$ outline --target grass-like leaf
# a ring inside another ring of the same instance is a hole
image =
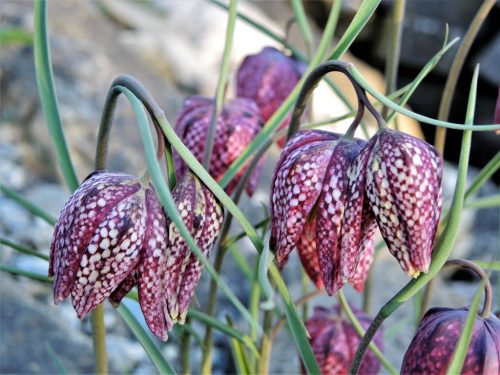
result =
[[[16,243],[9,240],[5,238],[0,237],[0,244],[7,246],[21,253],[39,258],[48,261],[49,257],[34,250],[25,246]]]
[[[76,190],[79,185],[79,183],[67,146],[62,126],[57,99],[55,87],[53,81],[53,76],[50,53],[48,43],[46,15],[46,0],[36,0],[34,7],[34,23],[35,27],[34,40],[35,70],[38,88],[44,114],[51,139],[55,149],[57,158],[67,185],[71,192]]]
[[[331,60],[336,60],[341,58],[342,56],[348,49],[365,26],[375,11],[379,4],[380,4],[381,0],[364,0],[361,5],[357,11],[353,19],[345,32],[334,48],[328,59]]]
[[[477,316],[478,311],[485,282],[483,281],[475,294],[468,313],[459,339],[456,345],[451,362],[450,363],[447,372],[449,374],[460,374],[467,354],[469,345],[472,337],[473,330]]]
[[[8,44],[29,45],[33,42],[33,34],[24,29],[17,27],[2,27],[0,30],[0,45],[4,46]]]
[[[151,338],[150,336],[143,328],[127,307],[122,303],[117,309],[118,312],[132,332],[136,337],[143,347],[145,351],[160,374],[176,374],[175,370],[165,358],[158,347]]]
[[[0,191],[7,197],[11,199],[19,204],[28,211],[34,215],[42,219],[51,225],[55,225],[56,219],[50,214],[44,210],[29,201],[20,194],[16,192],[1,184],[0,185]]]

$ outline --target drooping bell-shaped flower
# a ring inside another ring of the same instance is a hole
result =
[[[220,180],[231,164],[251,142],[260,130],[263,124],[256,105],[251,99],[237,98],[225,104],[217,120],[216,125],[214,143],[209,172],[216,181]],[[199,96],[191,96],[185,100],[179,114],[175,128],[176,132],[186,146],[201,163],[203,160],[205,147],[211,120],[214,103],[213,99]],[[246,188],[248,194],[252,195],[256,187],[262,166],[262,162],[252,174]],[[184,175],[188,169],[186,165],[177,153],[173,153],[178,178]],[[243,167],[226,188],[228,195],[232,192],[245,170]]]
[[[401,374],[427,374],[431,375],[446,374],[457,343],[463,330],[469,309],[465,308],[454,309],[448,308],[432,308],[425,315],[420,324],[416,334],[406,352],[403,360]],[[491,313],[487,319],[477,315],[474,325],[471,339],[462,369],[461,374],[500,374],[500,320]]]
[[[166,263],[165,252],[167,244],[167,231],[166,218],[152,186],[144,183],[132,176],[115,172],[100,171],[92,174],[86,179],[70,198],[63,209],[57,221],[51,247],[49,275],[54,277],[54,300],[57,305],[70,295],[78,317],[83,318],[113,293],[122,291],[120,299],[136,284],[138,285],[140,305],[148,325],[154,333],[162,339],[166,339],[168,330],[172,325],[168,316],[164,315],[161,302],[162,296],[165,292],[165,286],[162,280]]]
[[[219,203],[207,187],[200,182],[196,176],[190,173],[186,173],[173,190],[173,196],[180,214],[181,218],[205,256],[208,257],[220,231],[223,219],[223,211]],[[183,323],[195,291],[196,286],[201,276],[203,266],[197,256],[192,252],[173,222],[168,223],[169,232],[166,258],[167,256],[166,291],[166,310],[172,321]]]
[[[436,149],[424,141],[404,133],[389,129],[383,129],[373,137],[353,164],[354,172],[351,177],[351,190],[366,195],[368,204],[391,254],[396,257],[402,268],[409,276],[416,277],[422,272],[427,272],[430,264],[434,240],[441,212],[441,192],[442,158]],[[355,218],[362,209],[364,199],[351,201],[345,215]],[[352,234],[354,240],[362,222],[348,223]]]
[[[369,215],[359,227],[358,239],[354,244],[344,240],[344,211],[347,203],[352,196],[349,186],[349,178],[352,162],[361,151],[359,141],[349,139],[333,133],[316,130],[305,130],[298,132],[290,139],[282,153],[274,173],[271,198],[271,246],[276,252],[278,263],[282,264],[293,249],[301,240],[306,222],[315,220],[315,243],[321,277],[327,293],[332,294],[339,290],[347,280],[353,276],[363,250],[370,244],[375,233],[375,222]],[[361,222],[362,210],[358,215]],[[349,272],[343,271],[349,268]]]
[[[272,47],[264,47],[262,51],[254,55],[250,55],[245,58],[238,69],[237,78],[237,96],[254,100],[257,104],[264,122],[268,120],[282,104],[294,88],[306,70],[307,66],[293,57],[284,54],[278,50]],[[286,127],[290,121],[291,115],[288,115],[280,125],[280,129]],[[285,139],[280,139],[279,144],[282,148],[285,143]]]
[[[338,306],[333,306],[332,308],[316,307],[313,314],[306,322],[306,327],[310,336],[310,342],[316,359],[323,375],[328,375],[347,374],[357,348],[360,342],[360,338],[348,319]],[[363,358],[358,374],[376,374],[380,368],[380,364],[378,360],[372,352],[367,352]],[[367,329],[371,322],[370,318],[362,312],[356,309],[352,309],[363,328]],[[383,335],[381,329],[374,335],[374,340],[379,349],[383,350]]]

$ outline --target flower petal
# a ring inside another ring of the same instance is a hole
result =
[[[167,244],[167,219],[152,187],[146,191],[146,207],[147,211],[146,226],[146,230],[142,247],[143,253],[142,260],[138,267],[139,272],[138,289],[140,306],[148,326],[153,333],[162,340],[166,341],[168,337],[167,331],[174,326],[168,314],[165,313],[166,280],[165,275],[168,273],[166,252]]]
[[[51,252],[52,264],[48,273],[54,274],[54,302],[57,304],[61,302],[69,295],[77,277],[77,271],[86,248],[91,241],[95,231],[98,226],[110,212],[111,208],[117,205],[123,200],[137,192],[140,188],[140,183],[130,176],[118,173],[104,172],[97,172],[87,178],[68,201],[58,220],[51,246]]]
[[[204,211],[201,215],[202,218],[198,228],[194,227],[195,233],[195,240],[202,251],[204,256],[208,257],[218,236],[223,220],[223,210],[209,189],[203,185],[197,180],[198,189],[204,193]],[[196,286],[201,276],[203,265],[197,256],[191,252],[190,258],[185,268],[179,290],[178,300],[179,310],[179,323],[184,323],[185,318],[193,297]]]
[[[169,229],[167,251],[167,267],[168,271],[166,275],[166,303],[170,318],[175,322],[178,318],[179,313],[178,298],[179,290],[185,268],[189,260],[190,252],[188,247],[182,236],[173,222],[169,221],[168,224]],[[197,195],[195,179],[191,173],[187,173],[178,183],[174,189],[172,194],[183,222],[186,226],[190,233],[193,233],[196,218],[195,212],[200,210]]]
[[[349,140],[341,139],[333,148],[333,152],[325,175],[321,194],[318,199],[318,207],[316,221],[316,239],[318,256],[323,283],[328,294],[333,295],[344,285],[345,281],[342,277],[341,270],[341,258],[343,255],[340,251],[340,241],[341,225],[349,190],[349,184],[348,171],[353,159],[360,153],[360,147],[355,143]],[[355,259],[347,259],[347,261],[355,261]]]
[[[386,130],[380,133],[369,164],[367,179],[367,195],[381,231],[390,251],[397,259],[404,271],[411,276],[416,277],[421,272],[427,272],[430,264],[434,239],[440,215],[441,205],[440,200],[442,161],[436,150],[427,143],[409,135],[399,132]]]
[[[276,251],[278,264],[283,262],[294,247],[300,236],[307,219],[322,189],[323,181],[332,152],[332,146],[326,142],[313,142],[290,153],[275,173],[272,190],[271,201],[272,224],[271,241],[271,247]]]
[[[139,252],[144,238],[145,226],[144,203],[144,194],[140,192],[125,199],[118,204],[113,206],[108,215],[101,220],[81,259],[74,286],[71,292],[73,305],[79,318],[83,318],[100,303],[110,295],[132,271],[140,260]]]
[[[297,244],[297,248],[300,259],[306,273],[316,286],[319,289],[323,288],[323,283],[321,278],[320,267],[316,247],[316,243],[315,239],[316,233],[316,221],[314,220],[305,224],[302,234]]]
[[[364,226],[362,239],[359,245],[357,265],[355,270],[349,281],[356,291],[361,292],[363,291],[365,282],[368,276],[369,270],[373,260],[373,256],[375,248],[375,238],[377,226],[374,216],[370,211],[370,215],[364,214]]]
[[[366,177],[366,167],[368,163],[372,147],[374,142],[371,140],[361,151],[349,168],[348,174],[349,176],[349,190],[342,223],[340,251],[342,255],[340,261],[341,277],[344,282],[352,276],[355,270],[359,257],[360,244],[364,235],[364,216]]]

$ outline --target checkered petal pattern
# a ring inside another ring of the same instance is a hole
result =
[[[182,219],[193,237],[205,256],[208,257],[211,250],[218,236],[223,220],[223,211],[220,205],[211,192],[192,173],[187,173],[178,183],[173,192],[173,196]],[[166,299],[166,310],[170,319],[174,322],[184,323],[188,309],[193,297],[196,286],[200,278],[203,267],[196,255],[192,253],[173,222],[168,223],[169,233],[167,251],[167,271],[165,275],[167,288]]]
[[[216,124],[214,146],[210,164],[209,172],[216,181],[220,180],[230,166],[255,137],[262,127],[262,123],[257,106],[254,102],[248,99],[238,98],[227,103],[223,108]],[[212,99],[199,96],[193,96],[186,99],[179,114],[175,128],[176,132],[186,146],[198,160],[202,162],[214,104]],[[188,169],[186,165],[178,154],[174,152],[174,161],[178,178],[184,175]],[[261,168],[256,168],[247,186],[248,195],[252,195],[256,188]],[[226,192],[230,194],[245,171],[244,166],[226,188]]]
[[[398,261],[404,271],[412,277],[416,277],[422,272],[427,272],[430,264],[434,241],[441,211],[441,194],[442,158],[436,149],[422,140],[395,130],[384,129],[374,137],[366,171],[366,195],[383,237],[387,244],[390,252]]]
[[[354,186],[351,182],[355,181],[357,177],[364,176],[363,169],[367,162],[360,165],[354,163],[366,143],[344,138],[337,134],[316,130],[298,131],[289,141],[282,152],[274,173],[271,200],[271,246],[276,252],[278,261],[282,266],[292,249],[297,246],[305,270],[319,288],[322,283],[330,295],[336,293],[349,279],[357,290],[362,290],[367,271],[372,259],[372,248],[362,255],[367,247],[372,247],[376,228],[375,218],[366,207],[363,211],[364,184]],[[361,259],[363,260],[357,275],[355,272]],[[345,226],[346,222],[353,227]]]
[[[286,99],[303,75],[307,67],[306,65],[292,57],[286,55],[272,47],[265,47],[262,51],[254,55],[250,55],[245,58],[238,69],[237,76],[237,96],[254,100],[256,102],[265,123],[270,118]],[[279,126],[280,130],[288,125],[292,115],[288,115]],[[284,148],[285,139],[283,138],[278,141],[279,146]]]
[[[166,292],[162,279],[165,272],[165,253],[167,240],[166,218],[151,185],[145,185],[135,177],[115,172],[101,171],[91,174],[73,194],[63,209],[57,221],[51,246],[51,259],[49,275],[54,276],[54,300],[57,305],[71,294],[72,303],[79,318],[83,318],[108,297],[116,305],[137,283],[139,287],[139,299],[147,324],[160,339],[167,340],[167,330],[172,327],[163,312],[161,298]]]
[[[328,375],[347,374],[360,340],[354,328],[344,314],[341,315],[339,306],[334,306],[330,308],[320,307],[316,307],[313,314],[306,322],[306,327],[310,336],[310,341],[314,354],[322,373]],[[375,356],[372,352],[367,352],[364,357],[360,367],[359,374],[376,374],[380,368],[380,364]],[[356,316],[365,330],[370,325],[371,319],[362,312],[356,309],[353,309]],[[378,347],[383,349],[383,336],[380,329],[375,335],[374,340]]]
[[[432,308],[425,315],[420,324],[414,337],[404,356],[401,370],[401,374],[445,374],[453,356],[455,348],[464,327],[469,309],[465,308],[454,309],[446,308]],[[500,320],[492,314],[486,319],[477,316],[474,324],[472,336],[462,369],[460,374],[500,374]]]

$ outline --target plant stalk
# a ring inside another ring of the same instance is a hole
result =
[[[271,355],[272,343],[272,330],[273,314],[273,310],[266,310],[264,314],[264,320],[263,325],[264,333],[262,337],[260,349],[260,358],[258,362],[257,370],[257,374],[269,374],[269,363]]]
[[[451,105],[456,88],[459,76],[471,47],[485,19],[496,2],[495,0],[485,0],[474,17],[466,33],[454,59],[447,78],[440,104],[438,115],[438,119],[442,121],[448,121]],[[447,130],[445,127],[436,129],[435,141],[434,144],[437,150],[444,156],[445,143]]]
[[[404,20],[406,0],[395,0],[393,4],[390,32],[390,39],[387,48],[387,55],[385,75],[386,79],[386,87],[385,89],[386,95],[396,90],[397,83],[398,67],[399,63],[401,46],[402,28]],[[381,114],[383,118],[387,118],[389,107],[383,106]]]
[[[100,375],[108,373],[107,355],[106,344],[106,331],[104,321],[104,306],[101,302],[94,310],[91,315],[92,336],[93,342],[95,359],[96,373]]]
[[[190,340],[190,334],[188,330],[184,329],[181,335],[179,345],[179,349],[181,353],[181,358],[182,374],[186,375],[190,375],[191,371],[190,370],[190,352],[191,354],[190,347],[191,349]],[[190,324],[191,317],[186,317],[186,324]]]

